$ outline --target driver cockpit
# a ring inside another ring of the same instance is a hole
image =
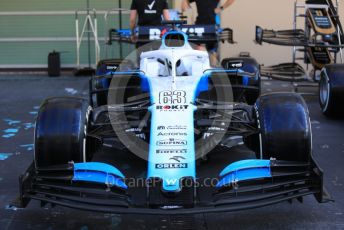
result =
[[[141,55],[140,70],[144,72],[148,77],[166,77],[173,76],[177,77],[196,76],[202,76],[204,71],[210,68],[209,56],[207,52],[205,51],[194,50],[190,45],[187,39],[187,35],[181,32],[176,31],[172,31],[165,34],[162,40],[162,44],[159,50],[156,50],[142,53]]]

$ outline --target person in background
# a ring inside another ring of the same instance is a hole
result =
[[[135,30],[136,26],[160,26],[162,19],[162,15],[164,20],[170,20],[167,0],[133,0],[131,5],[130,20],[130,27],[132,36],[131,38],[134,43],[137,39],[135,34]],[[137,47],[141,46],[140,42]]]
[[[198,15],[195,24],[198,25],[215,25],[216,23],[216,16],[233,4],[235,0],[226,0],[224,4],[220,6],[220,0],[183,0],[182,3],[182,10],[183,12],[191,8],[190,3],[195,2],[197,7]],[[202,50],[207,50],[210,54],[210,60],[212,65],[216,65],[218,64],[217,51],[218,45],[217,41],[212,43],[202,44],[196,44],[198,45],[197,49]]]
[[[140,61],[140,56],[142,52],[148,51],[153,49],[157,49],[160,45],[156,42],[139,42],[136,35],[135,30],[136,26],[161,26],[162,18],[165,20],[170,20],[167,0],[132,0],[130,15],[131,41],[135,44],[137,51],[137,60],[136,60],[139,65]]]

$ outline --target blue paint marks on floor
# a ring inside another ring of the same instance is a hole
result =
[[[4,138],[10,138],[14,136],[18,133],[19,129],[20,128],[11,128],[9,129],[3,130],[4,133],[6,133],[1,136]]]
[[[27,130],[35,127],[35,124],[33,123],[24,123],[23,126],[24,124],[24,129]]]
[[[0,153],[0,160],[3,161],[7,159],[14,154],[10,153]]]
[[[1,136],[4,138],[10,138],[15,136],[15,134],[11,133],[9,134],[5,134]]]
[[[9,129],[3,130],[3,132],[8,133],[17,133],[19,130],[19,128],[13,128]]]
[[[9,119],[3,119],[3,121],[7,123],[7,124],[11,126],[11,125],[15,125],[21,123],[21,121]]]
[[[24,145],[20,145],[20,147],[25,148],[26,148],[27,151],[32,151],[34,147],[34,144],[26,144]]]
[[[39,113],[36,111],[30,111],[29,114],[33,115],[37,115]]]

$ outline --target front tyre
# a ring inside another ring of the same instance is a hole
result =
[[[300,95],[292,93],[275,93],[261,96],[257,101],[255,105],[257,117],[257,121],[260,131],[259,137],[260,147],[257,153],[258,157],[264,159],[274,158],[278,160],[298,161],[309,162],[312,151],[312,136],[309,112],[305,101]]]
[[[34,143],[35,147],[35,151],[34,155],[36,168],[62,164],[66,164],[71,161],[76,162],[85,162],[91,158],[91,152],[86,149],[87,141],[87,132],[89,116],[91,109],[87,100],[79,98],[52,98],[45,100],[41,106],[36,120],[35,137]]]

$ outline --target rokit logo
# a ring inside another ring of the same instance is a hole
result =
[[[202,37],[205,32],[205,28],[201,27],[194,27],[196,28],[190,27],[192,28],[182,28],[182,32],[183,32],[190,36],[190,35],[193,36],[197,36]]]
[[[158,136],[187,136],[187,133],[175,132],[171,132],[165,133],[159,132]]]
[[[153,8],[155,4],[155,0],[149,4],[148,4],[147,8],[149,8],[144,10],[145,14],[156,14],[157,12],[157,10],[153,10]]]
[[[187,145],[187,141],[186,140],[182,140],[171,138],[167,140],[165,140],[157,141],[157,145],[160,146],[185,146]]]
[[[166,149],[162,150],[156,150],[156,153],[159,154],[185,154],[187,153],[187,149],[181,149],[177,150],[169,149]]]
[[[189,105],[166,105],[162,106],[156,106],[156,109],[162,111],[183,111],[188,109],[189,107]]]
[[[161,39],[161,33],[162,33],[160,29],[156,28],[153,28],[149,30],[149,39],[152,40],[157,40]]]
[[[158,164],[155,164],[155,168],[158,169],[184,169],[188,168],[188,164],[186,163],[162,163]]]

